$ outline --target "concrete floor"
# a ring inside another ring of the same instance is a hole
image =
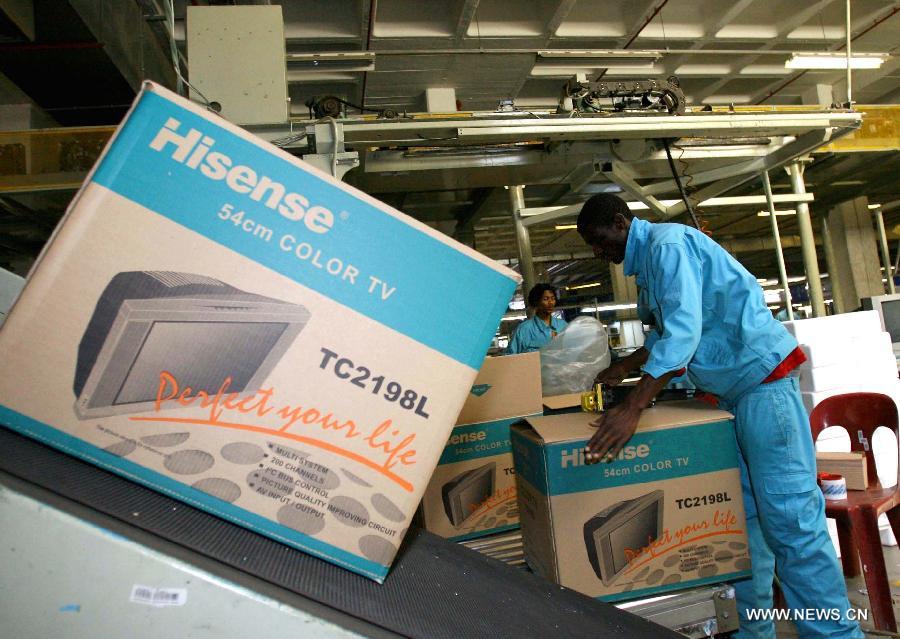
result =
[[[882,546],[889,580],[894,596],[894,609],[895,617],[900,621],[900,549],[896,546]],[[869,621],[860,621],[861,626],[864,631],[874,629],[868,598],[865,593],[866,587],[863,576],[847,579],[847,591],[851,606],[863,610],[869,610]],[[776,631],[777,639],[787,639],[799,637],[792,623],[778,621],[776,625]],[[884,634],[866,636],[885,636]]]

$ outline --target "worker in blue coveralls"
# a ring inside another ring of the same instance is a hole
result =
[[[578,232],[600,260],[624,265],[624,274],[635,276],[637,286],[643,290],[656,323],[642,348],[598,374],[599,381],[616,386],[630,370],[642,369],[643,376],[624,401],[604,413],[591,424],[597,428],[586,448],[589,462],[611,461],[632,437],[642,411],[671,379],[685,370],[699,389],[719,397],[720,406],[734,414],[753,577],[735,583],[740,619],[739,637],[775,638],[774,621],[749,618],[748,611],[773,607],[773,578],[776,568],[787,604],[793,610],[841,610],[841,614],[818,615],[825,620],[795,621],[801,637],[863,637],[858,624],[847,617],[849,605],[842,573],[826,528],[823,496],[816,483],[815,453],[808,418],[800,398],[797,379],[787,375],[805,359],[795,339],[772,316],[756,278],[705,234],[682,224],[655,224],[633,217],[624,201],[612,194],[599,194],[586,201],[577,221]]]
[[[527,302],[529,306],[535,309],[534,316],[518,325],[509,343],[506,354],[516,354],[536,351],[548,343],[562,331],[567,325],[566,321],[553,315],[557,300],[555,288],[548,284],[539,283],[529,291]]]

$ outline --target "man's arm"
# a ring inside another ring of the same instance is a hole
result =
[[[629,355],[613,363],[607,368],[599,372],[595,379],[595,383],[601,383],[613,386],[620,384],[627,374],[640,368],[647,360],[649,356],[649,351],[642,347],[633,352]]]
[[[590,425],[598,428],[586,446],[586,462],[591,463],[602,461],[611,461],[619,452],[633,435],[639,420],[641,412],[679,371],[673,371],[656,378],[645,374],[631,391],[623,402],[604,412]]]
[[[607,411],[591,424],[597,428],[586,448],[586,459],[591,462],[612,460],[633,435],[642,411],[659,391],[689,363],[697,348],[702,332],[702,304],[701,297],[702,277],[698,264],[682,247],[675,245],[664,245],[657,248],[654,256],[655,268],[652,294],[659,305],[663,324],[661,336],[655,342],[642,366],[645,373],[623,403]]]

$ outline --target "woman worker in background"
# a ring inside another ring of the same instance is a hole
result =
[[[555,289],[549,284],[539,283],[530,290],[527,299],[528,305],[535,309],[534,316],[518,325],[506,351],[506,354],[516,354],[536,351],[546,344],[567,326],[566,321],[552,316],[557,300]]]

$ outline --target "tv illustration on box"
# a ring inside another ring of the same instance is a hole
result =
[[[663,524],[663,491],[657,490],[633,499],[617,502],[594,516],[584,524],[583,534],[589,560],[597,576],[605,585],[609,585],[627,566],[632,558],[626,550],[636,552],[644,548],[662,534]]]
[[[201,391],[214,395],[229,377],[228,392],[256,392],[310,318],[310,312],[303,306],[242,291],[216,279],[196,274],[162,271],[135,271],[116,274],[103,291],[79,344],[73,389],[76,397],[75,412],[82,419],[153,410],[160,383],[160,374],[164,371],[193,390],[194,395]]]
[[[444,508],[448,518],[454,527],[458,527],[474,514],[480,505],[484,503],[495,491],[495,478],[496,462],[491,462],[482,466],[462,473],[443,485],[441,490]]]

